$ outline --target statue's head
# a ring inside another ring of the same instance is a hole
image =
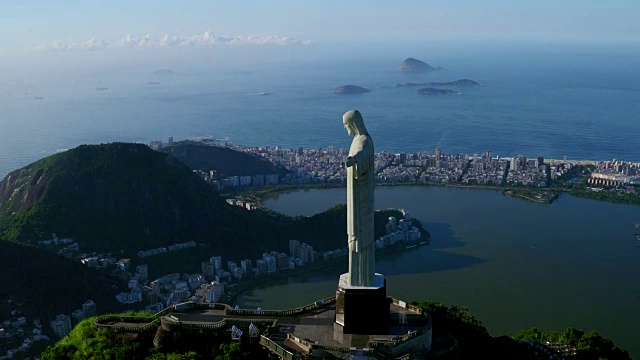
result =
[[[350,110],[343,115],[343,124],[349,135],[364,135],[368,134],[368,133],[364,124],[363,118],[358,110]]]

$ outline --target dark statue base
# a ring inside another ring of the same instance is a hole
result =
[[[367,335],[384,334],[389,330],[390,312],[390,301],[386,295],[386,281],[383,275],[379,274],[375,274],[374,287],[367,287],[351,286],[347,284],[347,274],[341,274],[338,287],[336,294],[336,312],[335,323],[342,327],[343,334],[362,334]]]

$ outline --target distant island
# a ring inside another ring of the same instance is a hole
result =
[[[372,90],[370,90],[366,88],[355,85],[344,85],[336,88],[333,92],[337,94],[353,94],[370,92]]]
[[[419,72],[428,72],[442,69],[439,67],[434,67],[420,60],[413,58],[408,58],[403,60],[401,64],[398,66],[397,71],[402,72],[414,73]]]
[[[415,83],[411,82],[407,83],[398,83],[393,87],[405,87],[428,86],[477,86],[481,84],[473,80],[467,79],[459,79],[459,80],[444,82],[437,82]]]
[[[417,94],[430,95],[434,95],[453,94],[461,94],[458,92],[453,90],[447,89],[426,88],[422,88],[416,91]]]
[[[174,73],[172,70],[168,69],[158,69],[160,70],[155,70],[153,73],[156,75],[167,76],[174,75]]]

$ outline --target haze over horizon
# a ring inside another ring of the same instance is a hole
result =
[[[274,5],[252,0],[231,2],[219,1],[213,3],[200,0],[179,7],[173,1],[135,2],[117,0],[98,4],[77,0],[54,2],[39,0],[11,1],[0,6],[0,49],[5,52],[19,52],[79,50],[101,50],[106,48],[191,47],[206,45],[268,45],[291,46],[351,43],[387,44],[454,39],[471,40],[502,39],[522,41],[550,41],[603,42],[620,41],[638,43],[640,28],[637,19],[640,14],[640,2],[617,0],[605,2],[590,0],[586,1],[512,1],[494,0],[479,2],[467,0],[442,2],[436,1],[404,1],[401,5],[360,0],[345,2],[334,0],[321,2],[313,1],[303,3],[287,0]]]
[[[493,0],[480,2],[465,0],[443,2],[410,0],[399,5],[376,1],[312,1],[301,3],[287,0],[272,4],[251,0],[233,2],[197,0],[183,6],[164,0],[131,3],[121,0],[99,3],[76,0],[53,2],[42,0],[10,1],[0,4],[0,53],[4,61],[0,64],[1,88],[12,89],[11,83],[27,78],[45,80],[53,74],[105,71],[112,65],[119,71],[126,66],[196,68],[200,65],[241,68],[278,62],[291,63],[329,59],[384,59],[393,63],[410,56],[429,62],[451,56],[474,56],[480,51],[493,54],[518,52],[524,54],[547,52],[615,52],[624,57],[628,52],[640,52],[640,26],[636,21],[640,12],[640,3],[620,0],[606,2],[594,1],[514,1]]]

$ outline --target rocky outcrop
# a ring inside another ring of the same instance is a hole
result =
[[[477,82],[469,79],[460,79],[455,81],[443,82],[437,82],[415,83],[411,82],[407,83],[399,83],[394,86],[396,87],[404,87],[427,86],[466,86],[464,87],[471,86],[476,86],[481,85]]]
[[[337,94],[353,94],[370,92],[372,90],[370,90],[366,88],[355,85],[344,85],[337,88],[333,91],[333,92]]]
[[[418,72],[428,72],[437,70],[441,69],[432,66],[420,60],[413,58],[408,58],[404,60],[398,67],[396,71],[413,73]]]
[[[455,94],[461,94],[458,92],[453,90],[447,89],[426,88],[423,88],[418,90],[417,89],[416,93],[424,95],[436,95]]]

